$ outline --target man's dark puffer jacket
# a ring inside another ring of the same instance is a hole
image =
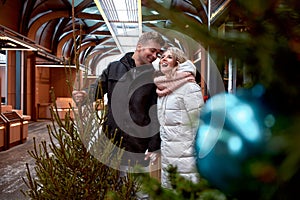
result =
[[[134,53],[126,53],[119,61],[115,61],[109,64],[95,84],[91,85],[92,91],[100,91],[97,89],[100,85],[102,88],[103,94],[107,93],[108,105],[108,111],[103,128],[107,128],[108,132],[106,133],[109,138],[112,138],[117,130],[114,143],[119,146],[120,141],[122,137],[121,147],[126,150],[123,156],[123,160],[125,165],[128,163],[128,159],[130,159],[131,163],[136,162],[144,166],[148,165],[149,161],[144,161],[145,151],[153,152],[159,150],[160,148],[159,123],[157,119],[157,110],[156,106],[157,100],[156,87],[153,81],[153,74],[155,70],[152,65],[135,67],[134,60],[131,58]],[[98,93],[95,98],[101,98],[101,94]]]

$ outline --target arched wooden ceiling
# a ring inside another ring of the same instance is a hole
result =
[[[94,0],[75,0],[74,10],[72,6],[72,0],[26,0],[22,1],[16,0],[0,0],[0,24],[17,32],[33,41],[46,52],[59,58],[69,59],[74,64],[75,51],[81,50],[79,55],[80,63],[84,63],[88,56],[92,56],[96,59],[102,59],[106,56],[120,54],[120,51],[96,5]],[[189,16],[194,20],[201,24],[208,24],[207,11],[207,0],[174,0],[165,2],[173,2],[164,6],[177,11],[182,12]],[[154,11],[151,7],[151,0],[142,0],[142,20],[143,30],[148,30],[156,27],[167,28],[170,21],[158,13],[152,12]],[[211,0],[211,11],[215,12],[231,0]],[[5,17],[13,17],[14,19],[5,20]],[[92,60],[96,63],[100,60]],[[109,2],[114,0],[105,0]],[[74,22],[72,17],[74,13]],[[168,41],[168,36],[165,37]],[[99,52],[102,54],[100,57]],[[124,9],[126,8],[124,3]]]

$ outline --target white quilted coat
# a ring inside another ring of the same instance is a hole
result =
[[[200,110],[204,103],[200,86],[196,83],[188,82],[168,95],[158,98],[158,118],[160,123],[161,147],[161,162],[162,168],[161,179],[163,187],[170,188],[166,170],[167,165],[177,166],[178,171],[180,175],[195,182],[198,182],[198,175],[196,167],[196,162],[194,148],[195,137],[199,121]],[[196,75],[196,68],[190,61],[180,64],[178,71],[189,71]]]

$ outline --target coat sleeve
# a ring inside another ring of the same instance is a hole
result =
[[[154,152],[160,150],[161,139],[159,133],[155,134],[157,135],[152,136],[149,144],[148,151],[150,152]]]
[[[161,148],[161,144],[160,131],[159,133],[160,126],[157,115],[157,107],[155,103],[155,118],[154,116],[151,120],[151,127],[148,129],[153,130],[157,131],[156,132],[150,139],[148,146],[148,150],[149,152],[153,152],[159,150]]]
[[[158,98],[156,91],[156,87],[153,83],[153,86],[151,102],[150,104],[154,107],[152,107],[152,111],[154,112],[152,116],[154,117],[151,120],[151,128],[152,130],[156,130],[157,133],[151,137],[149,144],[148,149],[149,152],[153,152],[159,150],[160,150],[161,146],[161,141],[160,134],[159,129],[160,131],[160,126],[157,113],[157,96]]]

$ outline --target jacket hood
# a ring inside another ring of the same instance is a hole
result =
[[[196,75],[196,68],[194,64],[193,65],[192,61],[188,60],[184,62],[179,64],[178,71],[191,72],[195,77]]]

